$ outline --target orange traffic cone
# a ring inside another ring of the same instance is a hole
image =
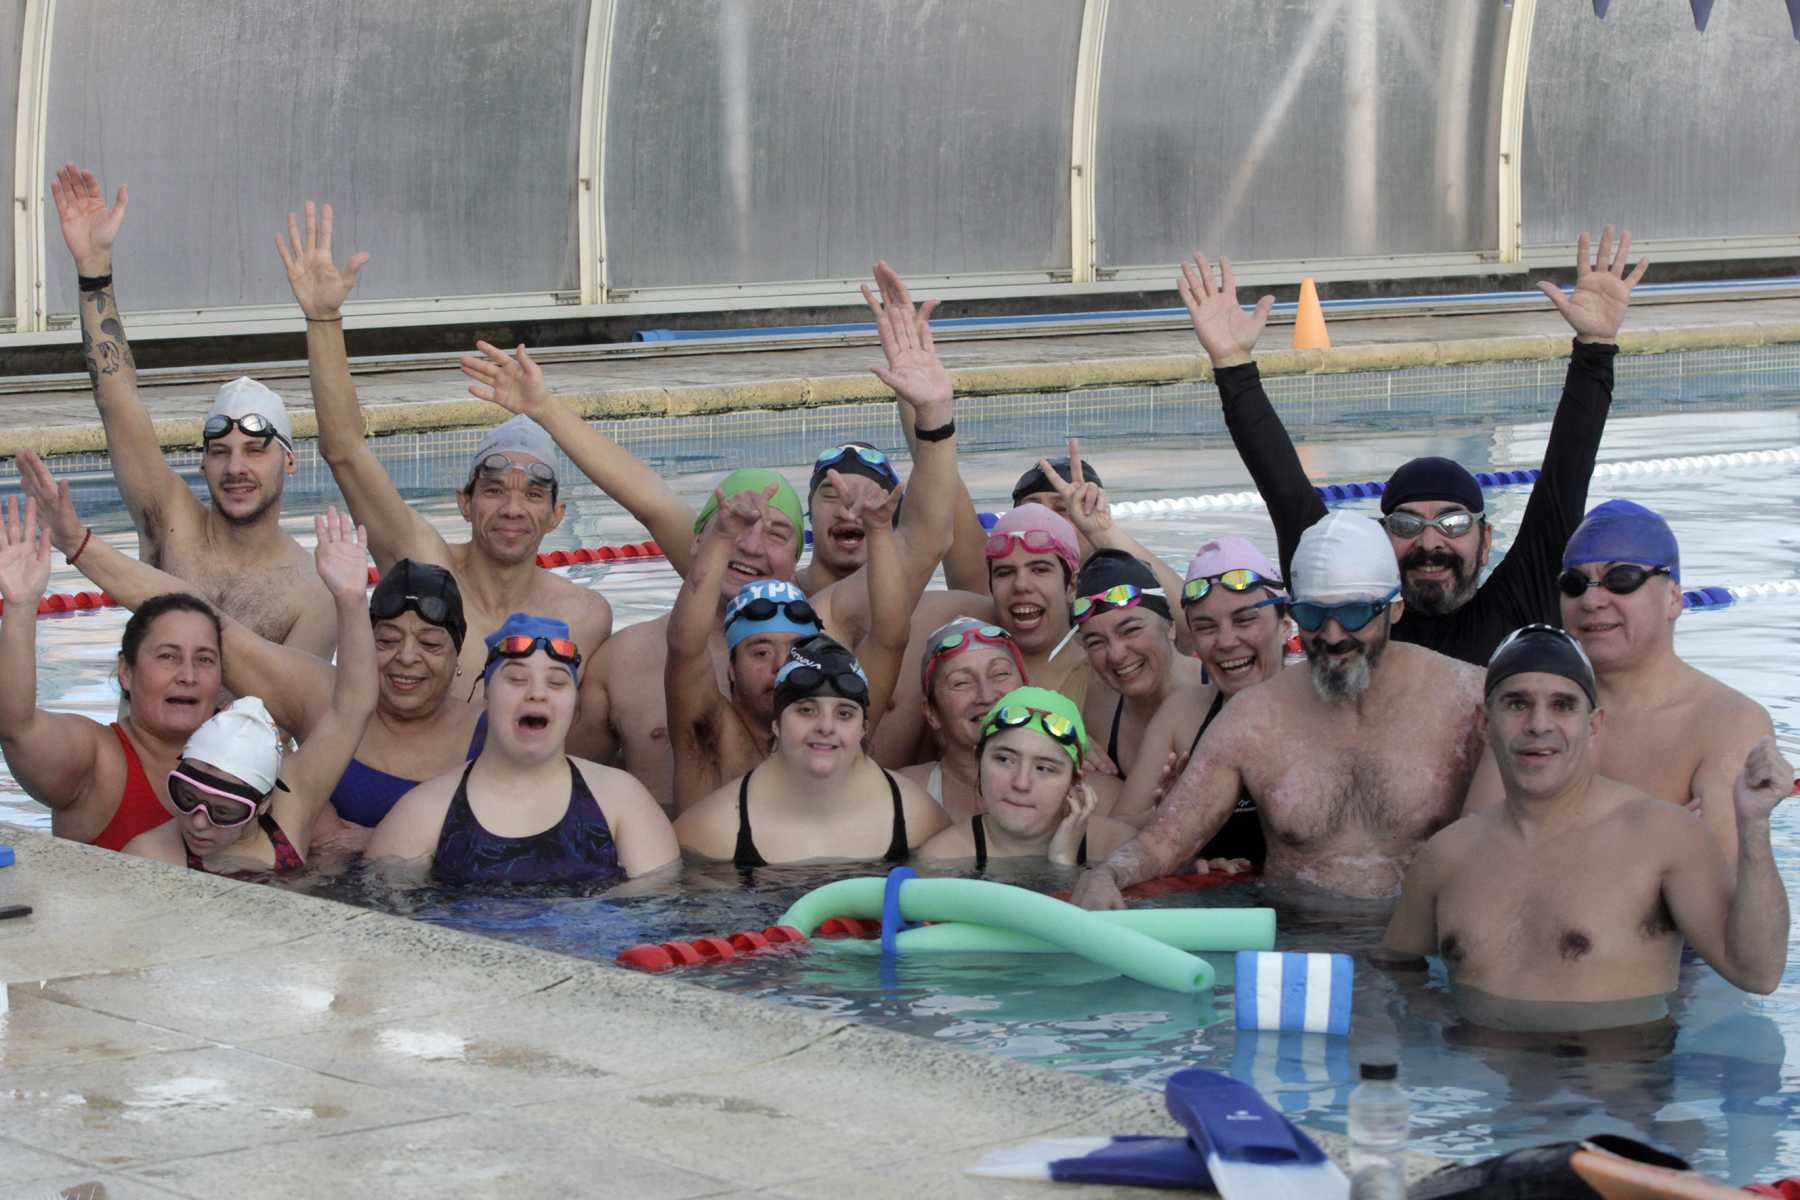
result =
[[[1302,280],[1295,323],[1292,335],[1292,348],[1298,350],[1329,349],[1331,345],[1315,284],[1312,278],[1308,277]]]

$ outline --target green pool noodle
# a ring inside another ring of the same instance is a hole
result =
[[[1189,953],[1161,943],[1137,931],[1045,895],[994,882],[962,879],[914,878],[900,888],[900,911],[905,920],[965,922],[1028,934],[1139,981],[1184,994],[1209,991],[1215,974],[1210,965]],[[879,915],[888,882],[882,877],[839,881],[814,890],[791,907],[780,921],[809,933],[831,915]]]

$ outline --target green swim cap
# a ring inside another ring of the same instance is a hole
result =
[[[805,525],[801,501],[792,486],[777,471],[761,468],[742,468],[729,473],[718,483],[718,491],[729,497],[748,491],[760,494],[772,483],[778,485],[776,493],[768,502],[772,508],[788,516],[793,523],[797,535],[803,533]],[[697,535],[718,508],[716,498],[710,495],[700,510],[693,527]]]
[[[1061,746],[1070,756],[1079,771],[1088,746],[1088,737],[1079,706],[1059,692],[1035,686],[1025,686],[1013,690],[1001,698],[984,718],[979,752],[990,738],[1008,728],[1029,727],[1043,733]]]

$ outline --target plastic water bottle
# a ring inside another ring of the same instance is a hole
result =
[[[1349,1195],[1350,1200],[1406,1200],[1406,1190],[1399,1167],[1392,1163],[1380,1163],[1362,1168],[1352,1177]]]
[[[1363,1062],[1360,1067],[1361,1082],[1351,1093],[1348,1104],[1348,1133],[1350,1141],[1351,1175],[1356,1176],[1367,1167],[1390,1164],[1397,1168],[1401,1165],[1409,1134],[1410,1107],[1407,1095],[1397,1082],[1397,1065],[1391,1062]]]

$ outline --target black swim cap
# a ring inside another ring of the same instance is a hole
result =
[[[1459,464],[1447,458],[1432,456],[1416,458],[1404,464],[1391,475],[1381,496],[1380,511],[1387,515],[1401,504],[1417,501],[1436,500],[1459,503],[1472,513],[1484,512],[1484,497],[1479,485],[1471,473]]]
[[[1017,482],[1012,492],[1012,503],[1015,508],[1021,505],[1028,496],[1055,492],[1055,487],[1040,467],[1034,464]],[[1048,460],[1051,467],[1067,481],[1070,477],[1072,469],[1070,459],[1065,457]],[[1083,481],[1104,487],[1101,477],[1091,463],[1083,459]]]
[[[790,705],[800,700],[820,696],[850,700],[858,704],[867,712],[869,701],[867,677],[852,652],[827,635],[820,634],[797,641],[790,649],[787,660],[777,673],[774,690],[774,709],[777,717]]]
[[[380,579],[370,596],[369,607],[372,621],[392,621],[410,609],[428,623],[446,629],[459,654],[466,636],[466,623],[460,589],[452,573],[440,566],[403,559],[396,562]]]
[[[1075,581],[1075,598],[1095,597],[1111,588],[1121,585],[1133,585],[1143,593],[1139,604],[1166,619],[1172,619],[1172,611],[1165,595],[1151,593],[1153,589],[1159,591],[1163,587],[1151,567],[1123,550],[1101,549],[1093,552],[1082,565]]]
[[[1532,624],[1520,628],[1505,639],[1491,656],[1487,668],[1484,695],[1488,697],[1506,678],[1523,673],[1545,673],[1557,675],[1576,683],[1588,697],[1591,706],[1597,706],[1596,686],[1591,663],[1577,641],[1565,631],[1546,624]]]

